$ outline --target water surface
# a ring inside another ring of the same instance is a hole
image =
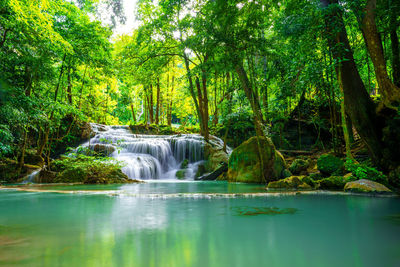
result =
[[[48,192],[23,192],[12,190],[0,190],[0,266],[7,266],[230,266],[400,266],[400,198],[321,194],[311,195],[274,195],[251,197],[241,197],[241,193],[266,192],[257,185],[231,184],[218,182],[162,183],[152,182],[146,184],[115,186],[57,186],[48,188],[60,190],[96,190],[96,194],[64,194]],[[200,195],[207,193],[208,197],[186,198],[175,194],[189,192]],[[228,198],[216,197],[208,193],[238,193],[238,196]],[[109,190],[125,192],[137,192],[134,194],[108,194]],[[169,198],[151,197],[150,194],[175,195]]]

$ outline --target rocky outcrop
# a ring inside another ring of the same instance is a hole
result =
[[[300,190],[310,190],[314,189],[317,185],[317,183],[308,177],[306,176],[290,176],[290,177],[283,179],[277,181],[269,182],[267,188],[270,189],[291,190],[295,189],[295,190],[299,189]]]
[[[94,151],[100,156],[107,157],[105,156],[110,156],[116,149],[113,145],[101,144],[97,144],[92,147],[93,151]]]
[[[362,193],[374,193],[385,194],[392,193],[392,191],[385,186],[379,183],[370,180],[362,179],[360,180],[354,181],[346,183],[344,190],[349,192]]]
[[[269,138],[261,137],[252,137],[233,150],[229,158],[227,178],[230,182],[262,183],[266,183],[280,179],[284,170],[286,169],[286,163],[282,155],[276,150],[274,145]],[[262,170],[261,161],[263,164],[263,168]]]

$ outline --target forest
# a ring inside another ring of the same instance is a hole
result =
[[[400,97],[399,2],[391,0],[379,1],[373,0],[269,1],[199,1],[179,0],[161,1],[139,0],[134,15],[140,24],[128,34],[113,35],[113,29],[126,20],[121,1],[69,0],[5,0],[0,5],[0,63],[1,72],[0,133],[0,155],[6,179],[1,180],[16,181],[27,174],[31,166],[44,166],[51,170],[51,163],[68,149],[91,137],[89,122],[110,125],[129,125],[134,129],[150,133],[199,133],[207,143],[213,135],[222,139],[225,152],[227,146],[235,148],[255,135],[261,181],[270,182],[270,162],[265,154],[264,142],[271,143],[291,161],[304,165],[308,157],[317,157],[323,152],[343,159],[348,169],[357,169],[373,181],[375,176],[385,177],[387,186],[399,188]]]
[[[400,0],[0,0],[0,266],[171,266],[176,267],[249,266],[327,266],[400,266],[400,45]]]

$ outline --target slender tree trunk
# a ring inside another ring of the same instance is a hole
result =
[[[135,113],[133,103],[131,99],[130,105],[132,116],[133,123],[136,124],[136,122],[137,122]]]
[[[167,121],[168,126],[171,126],[172,124],[172,103],[174,87],[174,82],[175,78],[176,77],[172,76],[171,87],[171,92],[168,106]]]
[[[68,80],[67,84],[68,82],[67,89],[67,94],[68,102],[71,106],[73,102],[72,101],[72,89],[71,72],[71,67],[69,67],[68,69],[67,82]]]
[[[209,139],[209,129],[208,125],[209,117],[208,100],[207,89],[207,80],[206,71],[204,70],[202,70],[202,83],[203,95],[202,93],[203,99],[203,114],[204,132],[204,136],[207,142]]]
[[[375,107],[366,90],[360,76],[355,64],[352,51],[348,39],[341,13],[339,9],[337,0],[320,0],[322,5],[325,9],[326,35],[334,60],[341,63],[336,66],[336,70],[339,82],[343,88],[344,102],[346,112],[350,117],[357,131],[365,143],[374,162],[379,164],[382,157],[382,148],[380,140],[379,125],[376,119]]]
[[[382,96],[383,103],[386,107],[390,107],[397,106],[400,102],[400,89],[391,81],[387,72],[386,64],[381,40],[379,34],[377,30],[375,19],[376,13],[376,0],[367,0],[365,14],[362,20],[361,19],[362,25],[363,35],[370,55],[373,63],[377,80],[379,86],[379,90]]]
[[[81,109],[81,102],[83,91],[85,79],[87,68],[87,64],[85,67],[84,74],[82,78],[82,82],[80,92],[79,99],[79,103],[78,105],[80,111]]]
[[[348,126],[346,118],[345,108],[344,99],[343,94],[344,96],[342,83],[339,83],[341,94],[341,112],[342,126],[344,137],[345,142],[345,146],[346,156],[351,159],[353,159],[353,157],[351,153],[350,138]],[[341,80],[341,70],[340,65],[339,63],[338,74],[338,80]]]
[[[26,129],[24,129],[24,135],[21,147],[20,148],[20,152],[21,150],[20,156],[18,162],[18,173],[21,173],[22,169],[24,165],[24,161],[25,157],[27,142],[28,130]]]
[[[159,121],[160,105],[160,81],[158,76],[157,78],[157,84],[156,99],[157,103],[156,104],[156,113],[155,124],[159,125]]]
[[[394,10],[391,10],[390,15],[391,26],[390,33],[391,42],[392,58],[392,62],[393,80],[394,84],[398,87],[400,87],[400,54],[399,39],[397,33],[397,15],[396,15]]]
[[[185,52],[183,52],[183,56],[186,69],[186,73],[189,84],[189,90],[193,100],[197,114],[199,119],[200,127],[202,130],[203,126],[203,119],[202,114],[200,111],[199,103],[198,103],[194,89],[192,76],[189,63],[189,60]]]
[[[150,86],[149,91],[148,98],[149,96],[148,107],[150,123],[153,124],[154,122],[154,114],[153,105],[154,107],[153,102],[153,87],[151,83]]]
[[[27,65],[25,65],[24,85],[25,95],[29,97],[31,95],[32,85],[32,76],[30,67]]]
[[[204,106],[202,92],[200,82],[198,77],[196,75],[195,84],[196,82],[197,93],[198,95],[199,111],[201,119],[203,122],[200,126],[201,135],[204,136],[205,136],[205,131],[204,114]]]
[[[253,112],[255,127],[257,135],[258,136],[265,136],[263,129],[263,122],[260,105],[256,98],[252,89],[246,72],[243,66],[243,62],[239,62],[237,63],[236,64],[235,69],[244,90],[246,96],[250,103]]]

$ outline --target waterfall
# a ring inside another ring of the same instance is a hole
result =
[[[91,124],[96,135],[88,142],[83,146],[89,146],[91,149],[114,158],[125,163],[125,166],[121,169],[130,179],[175,179],[176,172],[180,169],[180,166],[184,160],[188,160],[188,166],[186,172],[186,177],[193,179],[198,167],[204,160],[204,138],[197,134],[161,135],[153,135],[133,134],[130,130],[128,126],[108,126],[96,124]],[[214,138],[214,142],[220,143],[220,139]]]

